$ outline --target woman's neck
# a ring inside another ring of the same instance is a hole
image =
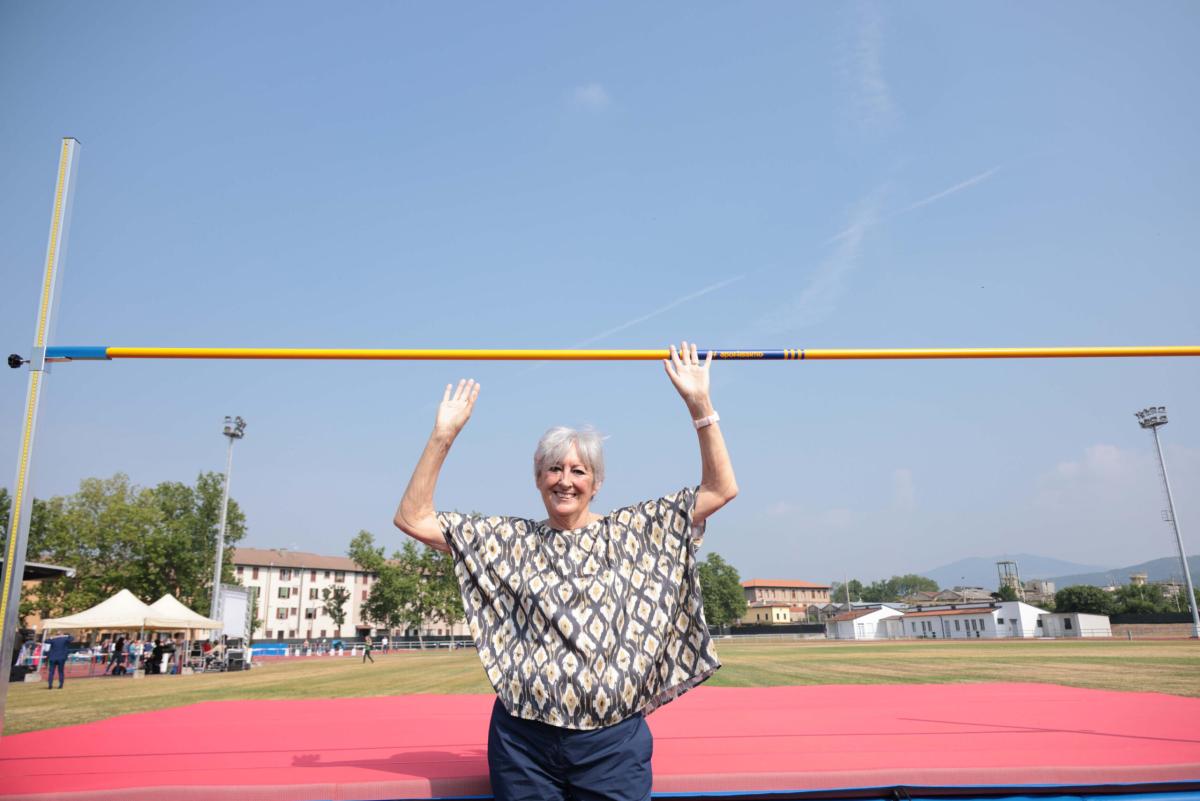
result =
[[[547,520],[547,524],[552,528],[559,530],[572,530],[582,528],[599,519],[601,516],[590,511],[590,507],[585,507],[575,514],[563,517],[558,516],[551,513]]]

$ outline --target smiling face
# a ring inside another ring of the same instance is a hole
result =
[[[590,466],[582,461],[573,444],[561,461],[548,463],[538,477],[538,484],[551,526],[558,529],[568,530],[582,527],[591,521],[592,517],[588,508],[591,500],[599,489],[599,485]]]

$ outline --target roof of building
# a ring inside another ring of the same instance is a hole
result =
[[[841,613],[829,618],[828,621],[835,622],[843,622],[853,620],[875,612],[879,611],[879,608],[865,608]]]
[[[293,568],[331,570],[351,572],[365,572],[362,567],[348,557],[329,556],[283,549],[264,549],[239,547],[234,549],[233,563],[237,565],[266,566]]]
[[[795,588],[804,589],[829,589],[831,585],[788,579],[752,579],[741,583],[744,588],[782,588],[791,589]]]
[[[975,607],[977,608],[937,610],[927,611],[907,612],[902,615],[906,618],[967,615],[996,612],[1000,610],[994,607]]]

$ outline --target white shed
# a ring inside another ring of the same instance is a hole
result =
[[[1043,612],[1038,620],[1042,630],[1041,636],[1059,638],[1112,637],[1109,616],[1074,612],[1061,612],[1051,613]]]
[[[901,616],[901,611],[886,607],[864,608],[845,612],[830,618],[826,622],[826,636],[830,639],[888,639],[887,627],[884,622]]]

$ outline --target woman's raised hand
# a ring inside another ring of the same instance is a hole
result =
[[[708,352],[706,359],[702,361],[698,358],[696,345],[683,341],[678,351],[674,345],[670,345],[670,358],[664,361],[664,367],[671,381],[687,405],[694,413],[703,411],[710,405],[709,392],[710,383],[709,374],[713,351]]]
[[[481,386],[472,379],[461,379],[455,388],[450,384],[446,385],[442,401],[438,406],[435,427],[436,431],[455,437],[469,420]]]

